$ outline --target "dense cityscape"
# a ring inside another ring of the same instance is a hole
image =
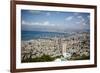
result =
[[[55,37],[57,36],[50,38],[44,38],[34,39],[26,41],[22,41],[21,44],[21,60],[23,63],[26,62],[42,62],[57,61],[63,61],[78,60],[85,60],[90,58],[90,36],[89,38],[90,34],[87,32],[83,32],[79,33],[76,33],[70,36],[66,37],[63,36],[63,35],[59,37]]]

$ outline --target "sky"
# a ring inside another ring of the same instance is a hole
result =
[[[86,13],[74,12],[69,12],[65,11],[67,12],[53,11],[49,11],[33,10],[21,10],[21,28],[22,30],[33,31],[45,31],[60,32],[64,32],[68,30],[83,30],[90,29],[90,13]]]

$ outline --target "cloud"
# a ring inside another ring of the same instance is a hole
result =
[[[49,25],[49,23],[50,22],[46,21],[45,20],[44,25]]]
[[[77,21],[76,24],[87,25],[85,22],[81,21]]]
[[[22,22],[22,25],[28,25],[32,24],[24,20],[22,20],[21,24]]]
[[[32,25],[40,25],[40,23],[39,22],[36,22],[32,23]]]
[[[77,16],[77,18],[84,18],[81,16]]]
[[[83,23],[83,25],[88,25],[85,23]]]
[[[22,19],[22,24],[26,24],[27,23],[23,20]]]
[[[48,21],[44,21],[41,25],[46,26],[55,26],[57,24],[53,24]]]
[[[81,22],[85,22],[85,19],[81,16],[77,16],[77,17]]]
[[[45,26],[54,26],[54,24],[52,24],[48,21],[44,21],[43,23],[40,23],[40,25]]]
[[[46,16],[50,16],[51,14],[52,13],[48,12],[47,11]]]
[[[38,10],[29,10],[28,12],[32,14],[40,14],[42,12]]]
[[[69,21],[73,19],[73,16],[68,16],[70,17],[66,17],[65,20]]]
[[[87,18],[90,19],[90,15],[88,15]]]
[[[77,12],[74,13],[75,17],[76,16],[80,14]]]
[[[83,18],[80,19],[82,20],[80,21],[85,22],[85,19]]]
[[[76,24],[80,24],[82,22],[78,21],[77,20]]]
[[[78,19],[77,22],[74,23],[81,25],[79,26],[86,26],[87,24],[86,25],[86,20],[83,16],[79,15],[76,17]]]
[[[48,26],[55,26],[57,24],[52,24],[48,21],[40,22],[29,22],[22,20],[22,25],[35,25]]]

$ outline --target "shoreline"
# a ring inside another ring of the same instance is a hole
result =
[[[55,38],[43,39],[38,38],[40,39],[34,39],[26,41],[21,41],[21,54],[22,60],[26,58],[32,58],[41,57],[43,55],[49,55],[50,57],[63,56],[63,54],[64,52],[69,53],[71,54],[71,58],[74,58],[72,57],[76,58],[74,56],[79,57],[83,56],[81,55],[89,56],[90,51],[89,48],[90,44],[89,46],[90,40],[90,36],[89,38],[90,34],[88,33],[83,33],[79,34],[76,34],[72,36],[60,38],[54,37]],[[27,53],[27,55],[23,55],[26,53]],[[66,44],[65,45],[65,46],[62,45]]]

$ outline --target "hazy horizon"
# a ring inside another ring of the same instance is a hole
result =
[[[60,32],[75,31],[86,30],[90,30],[90,14],[88,13],[72,12],[68,12],[52,11],[47,11],[31,10],[21,10],[21,21],[22,19],[21,24],[21,30],[24,31],[39,31],[54,32]]]

